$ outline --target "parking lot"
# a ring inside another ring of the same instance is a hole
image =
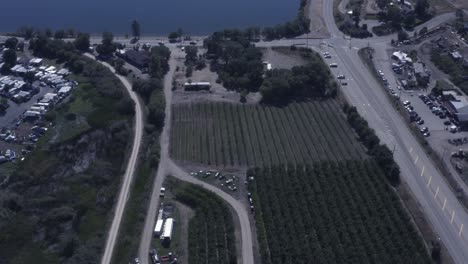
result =
[[[462,182],[464,181],[468,183],[468,166],[462,170],[456,169],[457,163],[452,159],[452,154],[461,150],[468,151],[468,144],[453,144],[454,140],[468,138],[468,131],[460,131],[455,120],[450,116],[450,112],[447,108],[447,103],[440,98],[429,94],[435,85],[435,80],[431,79],[427,88],[418,87],[418,86],[405,89],[401,83],[401,74],[396,72],[393,67],[395,60],[389,59],[373,61],[383,85],[388,92],[390,96],[397,98],[404,105],[409,105],[404,110],[411,120],[411,125],[417,127],[426,139],[429,145],[441,158],[449,170],[451,175],[459,175],[455,178],[461,187],[468,190],[468,186]]]
[[[44,117],[53,107],[69,95],[72,89],[78,83],[68,80],[69,71],[65,69],[58,69],[54,66],[44,65],[41,58],[31,58],[22,57],[7,75],[0,75],[0,96],[3,106],[0,116],[0,164],[23,159],[25,155],[34,149],[34,145],[47,130],[49,124]],[[7,107],[3,107],[6,103]]]

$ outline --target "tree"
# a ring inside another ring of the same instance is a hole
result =
[[[135,20],[134,19],[131,25],[132,35],[135,39],[139,39],[140,37],[140,24]]]
[[[71,38],[75,37],[76,33],[75,35],[75,30],[72,28],[68,28],[70,29],[67,29],[66,35]]]
[[[168,36],[170,42],[173,43],[177,41],[178,36],[179,36],[177,32],[171,32]]]
[[[150,75],[153,77],[157,78],[162,79],[169,69],[169,66],[168,61],[170,57],[170,50],[165,46],[156,46],[151,49],[150,64],[149,62],[150,68]]]
[[[178,28],[177,30],[177,34],[180,42],[182,39],[183,32],[182,28]]]
[[[357,27],[359,26],[360,18],[360,10],[359,8],[355,8],[353,11],[353,15],[352,13],[354,24],[355,22],[355,26]]]
[[[192,76],[193,72],[193,68],[191,65],[187,66],[186,71],[185,77],[186,76],[188,78]]]
[[[132,89],[140,95],[145,102],[148,102],[153,91],[158,90],[162,90],[162,83],[160,79],[152,78],[149,80],[136,80],[133,84]]]
[[[126,76],[125,75],[127,74],[124,67],[123,66],[125,65],[125,61],[123,59],[119,58],[117,58],[117,59],[113,61],[113,64],[115,69],[118,74]]]
[[[413,29],[415,24],[416,20],[415,16],[412,14],[406,14],[404,18],[404,21],[403,21],[405,28],[410,29],[410,30]]]
[[[17,30],[17,34],[20,36],[22,36],[26,39],[24,40],[28,40],[32,38],[34,34],[34,28],[30,27],[22,27]]]
[[[398,30],[401,28],[401,24],[403,20],[403,15],[402,17],[401,11],[396,5],[389,7],[385,16],[386,21],[388,21],[391,23],[392,27]]]
[[[4,51],[3,55],[4,65],[4,69],[1,70],[10,70],[16,63],[17,57],[16,53],[13,49],[9,49],[5,51]]]
[[[429,7],[429,4],[427,0],[417,0],[415,7],[415,12],[419,18],[425,18],[427,15],[427,11]]]
[[[76,49],[83,52],[89,51],[88,50],[90,46],[90,38],[89,34],[85,33],[79,33],[73,43]]]
[[[115,46],[113,42],[113,34],[109,32],[103,32],[102,37],[102,44],[101,44],[96,47],[96,51],[102,56],[107,57],[111,56],[112,54],[115,50]]]
[[[398,33],[398,40],[401,42],[408,39],[409,36],[407,32],[403,30],[399,30]]]
[[[29,71],[25,73],[23,78],[27,83],[32,84],[34,82],[35,78],[35,73],[31,71]]]
[[[187,65],[189,64],[193,64],[197,61],[197,57],[198,49],[196,46],[188,46],[185,48],[186,58],[185,56],[185,61]]]
[[[45,30],[45,33],[46,37],[51,38],[53,35],[52,30],[48,28]]]
[[[279,105],[286,103],[290,96],[290,92],[291,88],[289,83],[287,80],[288,75],[287,71],[280,70],[276,71],[276,69],[274,74],[269,78],[265,80],[260,88],[260,91],[262,95],[262,101],[266,103],[274,104]]]
[[[160,129],[164,125],[165,113],[165,100],[164,93],[160,90],[156,90],[151,93],[151,96],[148,105],[149,114],[148,115],[148,121]]]
[[[455,15],[458,21],[459,20],[461,22],[463,22],[464,18],[464,13],[463,9],[457,9],[455,13]]]
[[[17,46],[18,42],[18,39],[14,37],[10,38],[8,38],[5,42],[5,46],[6,48],[15,50]]]
[[[114,37],[112,33],[110,32],[103,32],[102,37],[102,44],[106,45],[108,46],[113,45],[113,41]]]
[[[428,32],[428,28],[426,26],[422,28],[419,32],[420,35],[424,35]]]
[[[57,39],[61,39],[65,38],[65,31],[62,29],[58,30],[57,30],[54,35],[54,38]]]

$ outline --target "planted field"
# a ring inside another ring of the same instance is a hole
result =
[[[417,232],[410,222],[410,218],[402,208],[399,199],[390,187],[380,169],[373,160],[359,161],[323,162],[288,169],[283,166],[261,169],[249,170],[249,174],[256,177],[249,185],[256,211],[256,221],[262,264],[276,263],[432,263]]]
[[[220,264],[237,263],[234,229],[233,219],[229,208],[224,201],[213,193],[197,186],[179,181],[170,177],[168,187],[175,196],[175,199],[183,203],[192,208],[195,212],[195,216],[189,221],[188,248],[189,258],[188,263],[195,264],[201,263],[206,264]]]
[[[300,164],[323,160],[343,160],[360,159],[365,157],[365,151],[361,144],[356,140],[355,135],[345,119],[337,102],[332,100],[292,103],[283,108],[274,107],[217,103],[182,104],[173,106],[172,134],[171,139],[171,155],[174,159],[219,166],[270,166],[280,164]]]

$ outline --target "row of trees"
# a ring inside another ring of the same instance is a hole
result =
[[[69,38],[73,38],[77,36],[79,32],[72,28],[66,29],[59,29],[54,32],[53,30],[49,29],[41,30],[43,29],[36,28],[29,26],[24,26],[19,28],[15,34],[16,36],[25,38],[27,40],[43,35],[49,38],[53,37],[57,39]]]
[[[394,186],[399,185],[400,181],[400,168],[396,163],[393,158],[393,152],[385,145],[380,143],[379,139],[372,128],[369,127],[368,123],[365,119],[361,117],[357,111],[356,107],[345,104],[343,110],[347,116],[347,120],[354,130],[358,135],[361,141],[368,150],[368,154],[374,158],[381,168],[385,174],[388,181]]]
[[[260,87],[260,91],[262,95],[262,101],[269,104],[282,105],[286,104],[292,100],[303,100],[309,98],[323,98],[336,96],[337,86],[333,79],[329,70],[318,54],[308,50],[310,54],[308,64],[303,66],[294,66],[291,70],[285,69],[274,69],[266,73],[265,79]]]
[[[269,166],[287,163],[292,164],[300,164],[326,160],[342,160],[367,158],[366,150],[356,139],[345,119],[338,104],[335,100],[314,100],[298,103],[294,102],[282,107],[278,107],[259,105],[238,105],[226,103],[208,103],[186,104],[174,106],[172,118],[171,155],[175,159],[216,166]]]
[[[184,204],[190,207],[195,211],[195,216],[189,221],[188,248],[188,262],[196,264],[199,263],[208,263],[225,264],[236,263],[237,261],[235,242],[233,217],[228,207],[225,202],[213,193],[200,187],[171,179],[171,183],[168,185],[168,189],[175,194],[175,199]]]
[[[281,24],[279,24],[273,27],[265,27],[262,32],[263,36],[268,40],[283,38],[290,38],[298,36],[310,32],[310,19],[306,15],[306,11],[305,9],[307,4],[307,0],[301,0],[298,13],[294,20]]]
[[[247,176],[251,176],[255,179],[249,182],[248,188],[252,195],[255,211],[255,215],[261,262],[265,264],[286,263],[430,263],[431,261],[418,233],[412,224],[409,216],[402,208],[398,198],[386,181],[382,171],[374,161],[319,162],[308,165],[281,165],[268,168],[255,168],[247,170]]]

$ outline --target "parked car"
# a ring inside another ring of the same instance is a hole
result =
[[[329,66],[331,68],[337,68],[338,67],[337,63],[330,63]]]
[[[417,121],[418,126],[419,125],[423,125],[424,124],[424,120],[423,119],[419,119],[421,120]]]

